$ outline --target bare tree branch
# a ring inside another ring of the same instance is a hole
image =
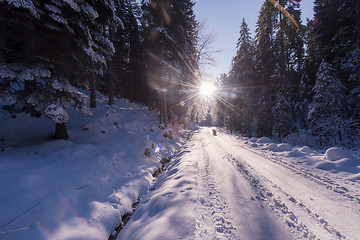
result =
[[[196,56],[200,67],[208,66],[212,66],[216,65],[216,61],[215,60],[214,55],[223,51],[223,49],[214,49],[213,45],[217,38],[217,35],[214,30],[209,31],[208,29],[209,29],[206,18],[204,18],[204,19],[198,22],[197,28],[196,33],[197,31],[197,41],[196,45],[197,51],[197,56]]]
[[[13,222],[17,219],[21,217],[27,213],[28,212],[40,205],[40,203],[38,203],[36,204],[22,213],[12,219],[8,222],[0,226],[0,229],[3,228]],[[1,235],[3,235],[3,233],[0,234]]]

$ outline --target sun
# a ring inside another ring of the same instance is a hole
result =
[[[208,82],[203,82],[205,83],[202,83],[199,89],[201,95],[205,97],[212,97],[215,93],[217,89],[214,85]]]

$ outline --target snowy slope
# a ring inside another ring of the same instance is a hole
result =
[[[53,140],[49,138],[54,133],[54,124],[45,118],[33,118],[24,114],[17,114],[16,118],[11,118],[10,114],[0,111],[0,140],[0,239],[107,239],[110,234],[121,221],[121,216],[125,213],[132,211],[132,204],[142,195],[147,192],[153,180],[152,174],[160,165],[160,159],[169,157],[179,148],[182,141],[174,130],[174,140],[163,137],[164,130],[158,128],[156,112],[151,112],[144,106],[132,104],[124,100],[119,100],[111,107],[106,106],[106,99],[100,96],[97,109],[92,109],[94,115],[88,116],[70,110],[70,121],[68,122],[69,140]],[[150,152],[150,158],[144,155],[146,147]]]
[[[124,213],[132,212],[132,204],[140,197],[141,201],[130,221],[120,233],[117,240],[134,239],[356,239],[360,234],[358,226],[360,219],[360,152],[334,148],[324,151],[274,142],[267,138],[244,138],[218,130],[218,136],[213,136],[209,128],[198,129],[193,125],[194,136],[186,143],[178,131],[174,131],[174,139],[163,138],[164,130],[158,128],[156,113],[148,111],[146,107],[119,100],[111,107],[106,107],[106,100],[99,96],[98,108],[93,110],[93,116],[85,116],[79,113],[70,111],[69,131],[70,137],[69,141],[49,139],[54,129],[53,123],[45,119],[35,119],[20,113],[14,119],[7,113],[1,112],[0,119],[0,143],[0,239],[106,239],[119,223]],[[174,159],[154,184],[152,174],[160,165],[160,160],[171,155]],[[150,152],[150,157],[145,156],[146,149]]]
[[[346,156],[356,162],[358,156],[343,150],[329,150],[324,154],[306,147],[295,147],[285,144],[271,142],[268,138],[256,139],[248,139],[218,131],[217,136],[212,136],[210,128],[203,128],[194,134],[153,187],[154,190],[145,195],[138,206],[133,217],[120,233],[117,240],[137,239],[253,239],[357,239],[360,234],[359,224],[360,218],[360,184],[353,176],[354,167],[359,170],[356,164],[342,170],[347,172],[329,171],[317,168],[317,162],[332,161],[336,158],[342,159]]]
[[[234,135],[234,137],[241,141],[244,147],[251,149],[259,154],[285,162],[296,165],[313,172],[341,182],[348,185],[357,185],[356,183],[360,184],[360,153],[359,149],[350,150],[339,147],[331,147],[327,149],[313,149],[307,146],[293,146],[286,143],[279,143],[271,140],[265,137],[259,139],[257,138],[249,138]]]

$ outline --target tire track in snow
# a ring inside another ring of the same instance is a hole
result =
[[[303,168],[299,166],[297,166],[292,163],[286,162],[279,157],[271,156],[270,158],[267,154],[266,156],[262,151],[255,151],[252,149],[238,144],[238,146],[251,152],[280,165],[290,170],[296,174],[298,174],[308,179],[321,186],[323,186],[327,189],[332,191],[345,197],[352,201],[357,202],[355,203],[360,204],[360,193],[351,192],[349,189],[334,181],[328,178],[323,176],[319,176],[313,173],[309,170]]]
[[[244,163],[242,163],[229,154],[227,158],[237,169],[258,193],[255,199],[266,202],[269,207],[274,211],[281,215],[288,227],[302,233],[302,237],[306,239],[319,239],[295,214],[282,200],[281,196],[276,196],[263,185],[260,182],[248,169],[252,167],[250,166],[246,167]],[[272,183],[269,179],[264,179],[273,184],[274,188],[283,193],[289,201],[293,203],[293,205],[299,207],[320,226],[327,232],[332,235],[333,239],[348,239],[332,226],[323,218],[318,214],[313,212],[308,208],[306,207],[304,203],[298,201],[289,194],[284,191],[278,186]]]
[[[198,191],[199,195],[198,200],[196,226],[196,234],[195,232],[196,239],[236,239],[232,231],[235,229],[232,224],[231,218],[226,213],[227,206],[226,202],[224,202],[220,192],[212,175],[210,164],[210,156],[205,150],[204,142],[201,139],[202,149],[203,149],[202,154],[196,163]]]
[[[307,226],[300,222],[293,212],[290,211],[287,206],[283,203],[279,197],[275,197],[274,194],[261,184],[259,180],[253,175],[250,172],[246,166],[238,161],[233,156],[229,154],[225,158],[233,164],[241,175],[247,180],[252,187],[258,194],[251,200],[258,200],[267,204],[273,212],[280,213],[280,214],[284,220],[287,226],[292,229],[296,229],[297,231],[302,233],[302,237],[306,239],[316,239],[316,237],[307,227]]]

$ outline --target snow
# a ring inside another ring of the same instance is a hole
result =
[[[344,149],[336,147],[332,147],[332,148],[327,149],[325,154],[324,157],[326,159],[332,161],[336,161],[345,158],[352,157],[350,153],[349,153]]]
[[[158,128],[156,112],[151,112],[145,106],[132,104],[124,100],[116,100],[116,104],[108,108],[105,97],[98,96],[98,109],[92,109],[93,116],[84,115],[73,110],[69,111],[70,119],[68,123],[69,141],[50,139],[55,129],[54,123],[45,118],[32,118],[25,114],[16,114],[16,118],[12,118],[10,114],[0,111],[0,124],[7,127],[0,129],[0,236],[1,240],[14,239],[107,239],[116,226],[120,224],[122,214],[132,212],[132,203],[147,192],[153,180],[152,174],[160,165],[161,158],[168,158],[179,148],[181,141],[177,131],[173,130],[174,139],[164,138],[163,134],[165,130]],[[145,147],[151,150],[149,157],[144,155]],[[154,151],[158,145],[158,151]]]
[[[313,151],[310,147],[306,146],[302,146],[304,147],[299,148],[299,151],[309,154],[313,152]]]
[[[0,67],[0,78],[7,79],[14,79],[16,77],[16,73],[8,68],[5,64],[2,64]]]
[[[65,92],[75,93],[80,94],[83,96],[86,96],[82,94],[73,86],[66,80],[64,79],[54,78],[52,82],[51,80],[51,85],[53,89]]]
[[[272,141],[267,137],[262,137],[256,141],[259,143],[268,143]]]
[[[75,2],[77,1],[71,0],[61,0],[64,2],[68,4],[74,11],[79,12],[81,11],[81,9],[77,3]]]
[[[29,10],[31,14],[35,17],[39,18],[39,16],[34,5],[32,0],[0,0],[0,4],[2,2],[8,2],[6,3],[16,8],[23,8]]]
[[[279,157],[286,157],[286,161],[290,161],[307,168],[312,171],[316,171],[318,169],[325,171],[325,174],[331,176],[331,178],[339,178],[339,176],[344,177],[343,181],[349,180],[355,182],[359,182],[360,166],[360,153],[357,151],[353,151],[338,147],[331,147],[326,149],[325,151],[321,149],[313,149],[308,146],[295,146],[285,143],[279,143],[267,138],[252,138],[247,142],[248,138],[238,137],[241,139],[250,147],[268,154]]]
[[[25,80],[33,80],[37,77],[43,78],[47,78],[51,76],[51,72],[47,69],[38,68],[30,67],[32,68],[27,68],[18,75],[18,78]]]
[[[93,20],[99,17],[98,13],[91,5],[87,3],[83,3],[81,7],[81,10],[86,14]]]
[[[57,7],[53,5],[46,4],[44,5],[45,9],[49,10],[49,11],[54,13],[56,14],[60,14],[62,13],[61,9],[60,9]]]
[[[47,117],[52,120],[56,123],[64,123],[68,121],[69,120],[69,116],[64,108],[55,104],[51,104],[45,107],[46,118]]]
[[[118,236],[117,240],[128,239],[149,239],[153,240],[158,239],[246,239],[250,236],[254,237],[262,234],[280,239],[288,239],[288,234],[279,228],[277,234],[271,227],[277,227],[278,222],[272,217],[260,220],[264,212],[260,205],[252,204],[251,209],[243,207],[243,201],[252,203],[247,191],[252,191],[247,188],[238,188],[233,192],[228,185],[232,186],[228,180],[233,179],[233,184],[240,183],[239,176],[236,176],[236,169],[231,170],[228,163],[219,161],[219,157],[223,151],[218,148],[219,152],[206,152],[213,147],[213,143],[203,138],[213,136],[209,129],[201,129],[195,132],[194,137],[185,145],[184,150],[179,153],[169,165],[166,171],[161,175],[150,193],[142,199],[134,215]],[[236,220],[240,220],[244,226],[234,226]],[[232,198],[232,202],[228,202],[228,206],[224,204],[224,199],[228,200]],[[221,190],[223,186],[227,190],[226,194]],[[241,193],[245,193],[241,199],[241,194],[236,194],[243,189]],[[260,232],[253,229],[259,230],[264,227]],[[230,206],[235,208],[230,210]],[[233,219],[236,215],[238,219]]]
[[[281,152],[288,151],[292,150],[292,146],[288,144],[284,143],[280,143],[282,144],[278,144],[274,149],[271,149],[275,152]]]
[[[43,78],[47,78],[51,76],[51,72],[47,69],[45,69],[37,67],[32,66],[27,68],[20,64],[1,64],[0,67],[0,78],[7,79],[13,79],[17,77],[22,80],[33,80],[37,77]]]
[[[195,122],[190,122],[187,127],[187,129],[191,130],[192,131],[198,130],[199,129],[199,125]]]
[[[68,23],[68,21],[66,19],[59,15],[58,14],[50,13],[49,16],[54,20],[57,22],[62,23],[65,25],[69,24]]]
[[[211,135],[211,128],[200,128],[194,132],[190,139],[151,188],[152,190],[142,198],[133,216],[118,236],[117,240],[130,239],[136,240],[141,239],[356,239],[359,233],[357,225],[360,220],[358,212],[360,182],[356,182],[359,177],[359,168],[351,176],[352,182],[346,181],[340,173],[332,172],[336,164],[329,161],[330,165],[325,166],[324,153],[314,149],[273,142],[269,139],[249,139],[226,133],[217,128],[217,136]],[[344,158],[336,166],[343,166],[345,172],[351,169],[345,166],[360,166],[356,161]],[[269,145],[276,146],[277,152],[262,148]]]
[[[94,50],[92,46],[89,47],[83,46],[83,49],[89,57],[91,57],[94,62],[98,62],[106,64],[106,62],[105,57]]]
[[[176,129],[161,129],[158,124],[157,113],[141,105],[133,104],[125,100],[117,100],[114,106],[107,106],[105,97],[98,95],[97,108],[92,110],[94,115],[88,116],[67,108],[70,119],[68,123],[69,141],[50,139],[54,129],[54,123],[45,118],[32,118],[25,114],[16,114],[15,118],[6,112],[0,111],[0,124],[7,127],[0,129],[0,238],[5,240],[14,239],[63,239],[90,240],[107,239],[121,221],[121,215],[133,212],[133,202],[140,201],[133,216],[116,239],[314,239],[356,239],[358,235],[360,192],[360,151],[355,149],[348,150],[333,146],[326,150],[280,143],[268,138],[247,138],[217,129],[216,137],[212,133],[213,128],[201,128],[194,122],[188,124],[189,132]],[[171,156],[171,161],[155,183],[152,174],[161,166],[160,161]],[[173,139],[163,137],[166,131],[172,131]]]

